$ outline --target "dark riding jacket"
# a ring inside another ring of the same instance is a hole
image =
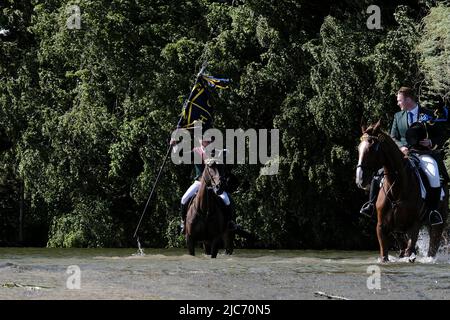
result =
[[[399,147],[407,146],[409,144],[406,140],[406,132],[409,128],[408,119],[408,111],[400,111],[395,114],[390,134],[393,139]],[[425,124],[428,134],[428,138],[432,141],[433,147],[442,148],[444,142],[444,134],[442,125],[439,123],[429,124]],[[418,115],[420,121],[421,115],[435,116],[431,110],[423,108],[419,106]]]

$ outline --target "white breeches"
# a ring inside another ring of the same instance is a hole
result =
[[[420,168],[424,171],[428,178],[431,187],[434,188],[440,187],[440,180],[438,168],[436,161],[429,155],[420,155],[419,157],[421,161],[420,162]]]
[[[181,200],[182,205],[186,204],[189,199],[196,194],[200,186],[200,182],[199,181],[195,181],[188,189],[183,196]],[[221,195],[218,196],[224,201],[224,202],[226,206],[230,205],[230,201],[227,192],[223,191]]]

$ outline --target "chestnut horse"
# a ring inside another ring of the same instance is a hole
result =
[[[393,233],[401,233],[406,235],[406,241],[401,244],[400,257],[410,256],[414,253],[419,231],[423,225],[427,225],[430,236],[428,256],[433,258],[438,250],[448,213],[448,191],[445,187],[445,196],[438,209],[444,220],[443,224],[430,226],[428,220],[428,211],[425,206],[425,202],[422,198],[419,181],[407,158],[403,154],[390,136],[380,130],[380,121],[374,125],[362,129],[361,141],[358,147],[359,157],[356,173],[356,184],[361,188],[367,190],[375,172],[382,167],[384,168],[384,183],[379,192],[376,204],[377,220],[376,231],[380,249],[380,255],[383,262],[387,262],[390,237]]]
[[[207,159],[200,182],[201,183],[198,191],[189,206],[186,217],[185,228],[186,243],[190,254],[195,256],[195,245],[196,241],[204,241],[205,254],[211,254],[211,258],[216,258],[219,247],[223,241],[228,254],[231,254],[233,246],[233,234],[228,228],[229,218],[226,217],[223,200],[215,193],[220,191],[222,187],[221,170],[223,164],[219,164],[217,160],[213,159]]]

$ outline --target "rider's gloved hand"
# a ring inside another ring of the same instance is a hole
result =
[[[408,156],[409,152],[409,149],[406,147],[404,146],[400,148],[400,151],[406,156]]]

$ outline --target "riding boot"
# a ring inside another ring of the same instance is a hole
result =
[[[185,230],[185,222],[187,214],[187,210],[189,205],[189,201],[187,201],[186,204],[181,204],[180,207],[181,222],[179,227],[180,231],[180,234],[184,234]]]
[[[443,185],[446,189],[449,182],[450,182],[450,178],[447,170],[445,166],[445,165],[442,160],[436,163],[438,163],[438,169],[441,175],[443,181]]]
[[[369,201],[365,203],[362,207],[360,211],[360,213],[370,217],[372,215],[380,188],[380,183],[381,177],[377,175],[375,175],[372,180],[370,188]]]
[[[440,202],[441,190],[440,186],[439,188],[430,188],[429,192],[428,192],[426,200],[427,206],[429,210],[429,221],[432,226],[435,225],[442,224],[443,220],[441,215],[438,210]]]
[[[442,181],[443,179],[443,186],[447,187],[447,185],[450,181],[450,178],[444,162],[444,158],[442,152],[433,152],[432,155],[436,162],[438,166],[438,168],[441,178]]]

